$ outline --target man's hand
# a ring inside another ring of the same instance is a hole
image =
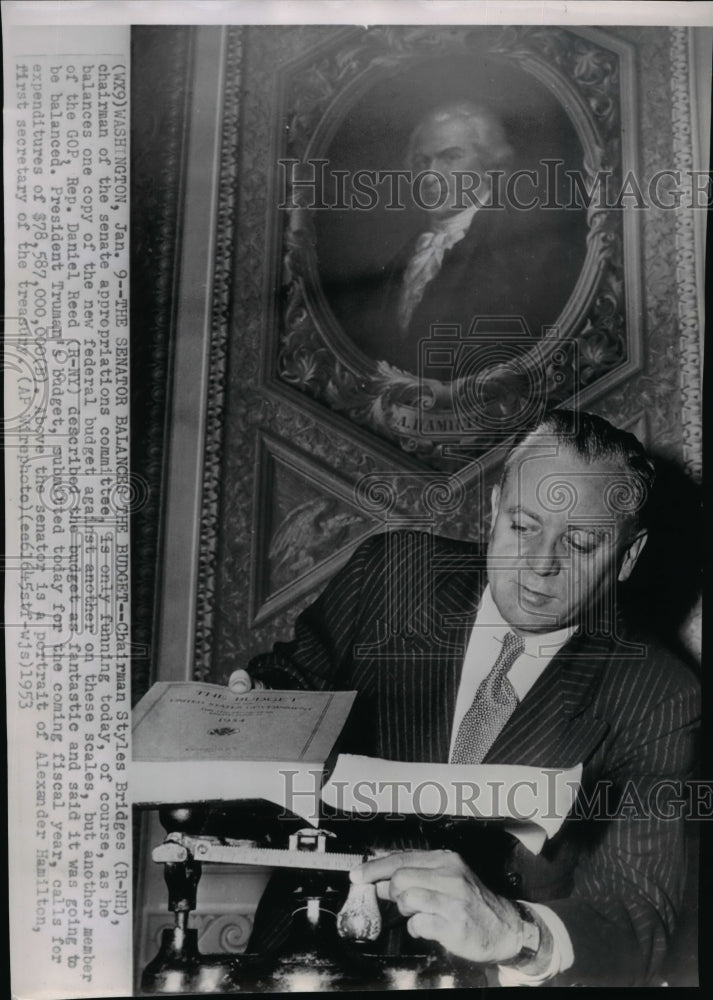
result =
[[[260,680],[255,681],[245,669],[239,669],[232,672],[228,680],[228,686],[230,691],[235,694],[245,694],[252,690],[260,690],[264,689],[264,685]]]
[[[450,851],[407,851],[387,855],[365,863],[351,872],[351,881],[376,883],[378,897],[396,902],[401,913],[408,918],[407,928],[412,937],[436,941],[453,954],[478,963],[503,963],[513,960],[520,952],[524,939],[522,919],[510,901],[493,893],[484,886],[458,855]]]

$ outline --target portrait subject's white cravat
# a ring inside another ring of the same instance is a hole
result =
[[[414,251],[406,269],[399,299],[398,318],[400,330],[405,333],[414,311],[423,297],[426,286],[439,273],[445,252],[462,240],[469,227],[478,206],[473,206],[441,223],[435,223],[434,228],[421,234],[416,243]]]

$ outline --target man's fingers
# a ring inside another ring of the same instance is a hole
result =
[[[376,889],[377,895],[380,899],[391,900],[391,895],[390,890],[391,884],[390,880],[376,882]]]
[[[249,692],[253,687],[253,681],[248,671],[241,669],[236,669],[230,676],[228,682],[229,689],[232,693],[241,694]]]
[[[392,890],[391,897],[396,903],[401,914],[407,917],[420,912],[441,916],[446,920],[452,913],[454,903],[453,899],[440,892],[415,886],[395,895]]]
[[[441,944],[445,944],[450,924],[443,916],[437,914],[418,912],[409,918],[406,925],[411,937],[435,941]]]
[[[376,895],[381,899],[387,899],[393,903],[398,903],[400,909],[402,897],[406,895],[421,889],[425,893],[437,891],[432,889],[423,888],[417,884],[402,888],[397,891],[394,890],[394,879],[386,879],[385,881],[376,883]],[[400,911],[405,914],[405,910]]]
[[[395,872],[402,868],[417,869],[450,868],[454,870],[463,870],[463,864],[458,855],[449,851],[402,851],[380,857],[367,862],[352,870],[350,874],[351,880],[356,883],[375,882],[391,879]]]
[[[448,898],[462,900],[466,899],[476,891],[478,884],[473,878],[467,880],[461,872],[448,869],[409,868],[400,869],[395,873],[390,882],[391,899],[396,899],[402,893],[416,888],[438,893]]]

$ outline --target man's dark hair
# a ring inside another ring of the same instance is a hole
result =
[[[537,425],[520,435],[506,456],[501,482],[503,484],[512,465],[515,453],[536,434],[552,437],[554,443],[568,448],[587,463],[600,461],[619,465],[628,478],[611,497],[612,509],[617,513],[633,519],[637,527],[646,527],[648,507],[655,481],[655,469],[642,444],[632,433],[619,429],[602,417],[583,411],[557,409],[548,412]]]

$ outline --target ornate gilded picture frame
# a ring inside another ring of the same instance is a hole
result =
[[[636,102],[632,54],[626,43],[592,29],[423,27],[349,29],[281,68],[274,145],[269,254],[279,295],[270,320],[272,384],[299,392],[428,466],[450,471],[482,456],[553,402],[593,399],[639,367],[641,302],[638,218],[626,185],[636,171]],[[425,195],[418,176],[404,167],[404,150],[423,116],[460,100],[491,109],[503,124],[514,158],[508,170],[493,170],[500,190],[492,207],[478,209],[482,256],[450,292],[449,303],[416,342],[405,343],[383,303],[398,260],[423,224]],[[469,294],[473,283],[483,285],[480,299]]]

